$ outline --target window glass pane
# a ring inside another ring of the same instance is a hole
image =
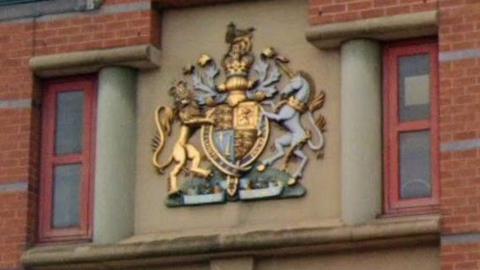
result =
[[[29,3],[34,2],[38,2],[43,1],[45,0],[0,0],[0,6],[12,5],[19,4]]]
[[[400,57],[399,62],[399,113],[400,121],[409,121],[429,119],[430,115],[430,56],[427,54],[421,54],[417,55]]]
[[[56,141],[55,147],[57,155],[81,153],[82,149],[84,105],[84,92],[80,91],[73,91],[69,92],[63,92],[58,94],[57,98],[56,135],[55,139]]]
[[[58,228],[78,227],[80,224],[80,205],[81,179],[82,169],[81,164],[72,164],[68,165],[60,165],[55,167],[54,174],[54,186],[53,217],[53,227]]]
[[[400,134],[400,198],[405,199],[431,197],[432,192],[431,179],[431,151],[430,131],[420,131],[418,132],[406,132]]]

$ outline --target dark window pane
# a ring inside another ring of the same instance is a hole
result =
[[[58,94],[57,101],[56,136],[56,143],[55,147],[57,155],[81,153],[82,149],[84,105],[84,92],[80,91],[73,91],[71,92],[63,92]]]
[[[408,199],[430,197],[432,193],[431,180],[431,151],[430,131],[421,131],[419,132],[406,132],[400,134],[400,197],[403,199]]]
[[[0,0],[0,6],[13,5],[17,4],[21,4],[35,2],[46,1],[44,0]]]
[[[81,178],[82,168],[80,164],[73,164],[71,165],[64,165],[56,166],[54,172],[54,190],[53,213],[53,227],[56,228],[78,227],[80,223],[80,204],[81,182]]]
[[[429,119],[430,115],[430,56],[427,54],[422,54],[418,55],[400,57],[399,64],[399,99],[399,113],[400,121],[409,121]]]

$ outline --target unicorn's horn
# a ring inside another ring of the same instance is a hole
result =
[[[297,75],[297,74],[290,69],[290,68],[285,64],[290,62],[289,61],[286,57],[281,56],[277,56],[276,58],[275,56],[275,62],[284,73],[291,79]]]

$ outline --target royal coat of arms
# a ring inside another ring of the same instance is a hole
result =
[[[225,40],[228,45],[228,51],[220,62],[225,78],[223,83],[218,84],[220,69],[209,55],[201,55],[196,64],[184,68],[183,73],[189,80],[185,79],[177,82],[169,91],[173,101],[173,106],[160,106],[155,112],[156,134],[153,140],[153,164],[159,173],[163,173],[172,164],[168,177],[168,196],[166,202],[167,206],[177,206],[222,203],[228,201],[300,197],[307,192],[301,184],[302,175],[309,159],[303,149],[306,144],[319,157],[323,155],[325,119],[322,115],[313,116],[323,105],[325,100],[325,93],[321,91],[315,95],[313,80],[304,72],[294,72],[287,65],[289,61],[286,57],[280,55],[272,48],[264,49],[256,61],[252,50],[253,28],[239,29],[231,22],[228,26]],[[160,162],[161,154],[175,121],[180,125],[179,136],[174,145],[171,155],[165,162]],[[271,135],[272,121],[280,128],[282,134],[271,143],[273,154],[264,153]],[[191,136],[200,136],[201,148],[190,143]],[[279,92],[278,85],[282,83],[282,73],[288,78]],[[276,164],[279,160],[283,160],[281,167]]]

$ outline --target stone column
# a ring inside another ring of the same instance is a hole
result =
[[[93,225],[94,243],[112,243],[133,234],[134,208],[134,191],[136,155],[136,87],[137,73],[135,69],[123,67],[106,67],[99,72],[98,85],[98,97],[95,180],[94,191],[94,220]]]
[[[382,87],[381,74],[381,48],[377,42],[363,39],[349,40],[341,46],[341,168],[342,190],[342,218],[345,223],[351,225],[364,223],[374,218],[377,214],[381,213],[382,207],[382,120],[381,92]]]

